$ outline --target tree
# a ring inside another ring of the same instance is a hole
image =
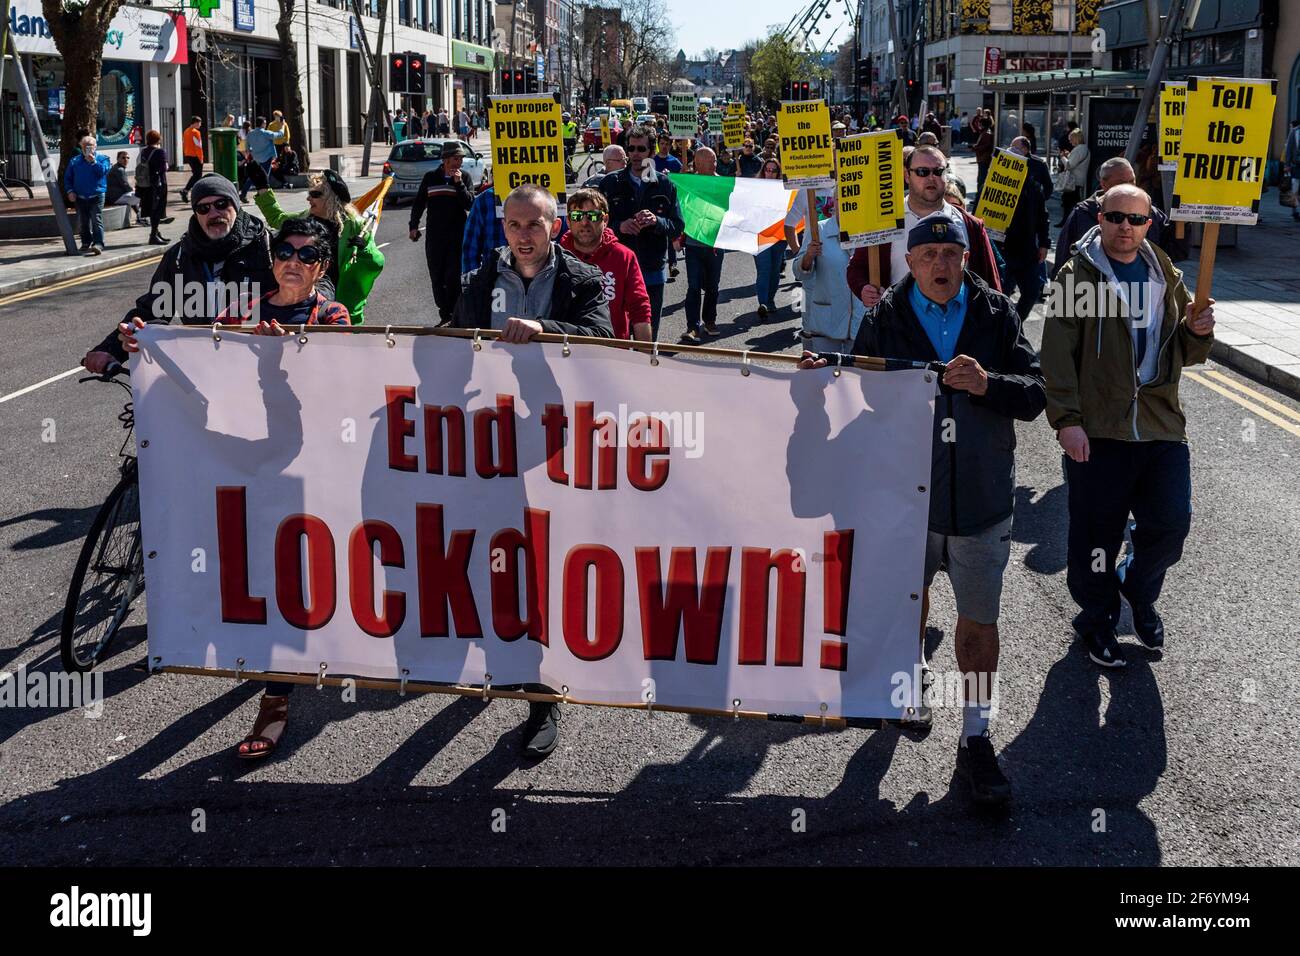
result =
[[[616,62],[617,78],[627,94],[638,90],[638,86],[647,82],[649,68],[657,62],[672,57],[675,35],[664,0],[625,0],[621,5],[620,34],[620,56]]]
[[[79,149],[78,133],[83,130],[94,136],[97,127],[104,40],[112,21],[124,0],[42,0],[42,12],[64,64],[65,105],[60,143],[59,178],[60,183],[67,165]],[[30,135],[40,135],[34,129]]]
[[[811,72],[804,54],[794,49],[791,43],[778,32],[774,32],[756,45],[749,62],[749,74],[755,101],[779,101],[784,83]]]
[[[300,168],[306,170],[309,166],[309,157],[303,119],[305,111],[301,92],[297,48],[292,35],[292,28],[295,12],[295,0],[278,0],[280,15],[276,24],[281,54],[282,90],[285,117],[289,127],[290,142],[300,161]]]

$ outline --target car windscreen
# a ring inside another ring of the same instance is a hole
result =
[[[434,160],[441,160],[442,143],[413,143],[400,143],[394,147],[389,157],[389,162],[420,162]]]

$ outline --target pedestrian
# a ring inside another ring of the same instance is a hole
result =
[[[950,141],[951,149],[954,150],[964,143],[964,126],[967,121],[967,114],[964,110],[959,116],[955,111],[949,122],[950,132]]]
[[[190,192],[192,213],[185,235],[162,256],[145,290],[122,321],[126,324],[138,318],[147,323],[167,324],[177,320],[186,325],[211,325],[227,304],[228,290],[243,287],[255,298],[275,285],[268,248],[268,236],[264,221],[241,210],[235,188],[224,176],[214,173],[203,176]],[[95,374],[102,374],[112,362],[125,362],[127,357],[119,337],[120,326],[116,328],[82,359],[82,365]],[[186,305],[198,301],[205,307],[196,313]],[[188,290],[200,289],[205,294],[195,297]],[[174,293],[178,287],[186,291],[183,297]]]
[[[326,274],[320,280],[322,289],[328,298],[339,301],[347,309],[353,324],[363,324],[365,305],[371,290],[385,264],[385,260],[359,211],[352,205],[350,189],[342,178],[331,170],[309,175],[307,215],[321,223],[331,241],[331,253]],[[255,164],[248,169],[252,183],[257,189],[255,201],[271,229],[277,229],[292,216],[280,206],[260,164]]]
[[[191,176],[180,192],[180,199],[183,204],[189,204],[189,191],[203,174],[204,156],[202,129],[202,120],[197,116],[192,116],[183,134],[183,160],[191,172]]]
[[[1078,203],[1066,218],[1058,236],[1052,278],[1076,251],[1075,244],[1097,225],[1097,219],[1105,193],[1114,186],[1135,184],[1134,169],[1122,155],[1105,160],[1098,168],[1099,190],[1092,196]],[[1176,263],[1189,255],[1190,245],[1188,238],[1178,239],[1166,213],[1153,202],[1150,210],[1152,217],[1146,236],[1147,241],[1160,248]]]
[[[976,203],[983,188],[994,150],[994,138],[991,120],[986,117],[981,117],[978,133],[974,133],[974,126],[972,129],[975,139],[972,147],[977,163]]]
[[[928,616],[930,586],[940,567],[946,568],[958,610],[954,646],[965,692],[962,727],[956,762],[956,774],[967,782],[976,804],[1005,806],[1012,790],[999,765],[990,736],[990,708],[1000,649],[998,624],[1003,576],[1009,560],[1015,490],[1015,421],[1033,421],[1043,410],[1046,397],[1038,359],[1009,300],[964,268],[968,257],[964,225],[936,214],[912,226],[907,235],[909,275],[885,293],[876,308],[865,315],[853,346],[854,354],[944,363],[933,419],[930,503],[919,638],[923,641]],[[806,350],[800,367],[815,367],[827,364]],[[932,719],[926,706],[920,724]]]
[[[155,129],[146,132],[146,145],[138,154],[134,177],[136,191],[141,197],[142,210],[150,224],[151,230],[148,243],[158,245],[165,245],[170,241],[159,232],[159,225],[173,222],[172,217],[165,216],[167,197],[167,180],[168,158],[161,146],[161,133]]]
[[[651,128],[639,125],[631,128],[627,138],[628,167],[604,178],[600,186],[610,206],[610,226],[621,241],[636,253],[651,302],[653,339],[657,340],[666,280],[667,249],[685,227],[674,184],[668,177],[657,172],[650,158],[655,151],[657,136]]]
[[[266,125],[266,129],[273,134],[276,134],[275,151],[277,156],[281,155],[288,147],[290,139],[290,129],[282,111],[274,110],[270,121]]]
[[[463,107],[456,113],[456,121],[457,133],[462,141],[468,141],[469,127],[469,119],[466,111]]]
[[[1062,216],[1061,221],[1057,223],[1058,228],[1064,226],[1065,221],[1082,197],[1083,192],[1087,187],[1087,176],[1090,154],[1088,148],[1083,142],[1083,132],[1076,127],[1068,134],[1071,150],[1062,156],[1063,164],[1059,185],[1061,192]]]
[[[1041,351],[1048,393],[1047,417],[1063,450],[1068,492],[1067,586],[1079,610],[1072,623],[1093,662],[1110,669],[1127,662],[1116,635],[1122,596],[1130,605],[1135,633],[1145,648],[1159,651],[1165,644],[1164,624],[1156,608],[1166,572],[1179,560],[1190,528],[1191,502],[1190,457],[1179,387],[1183,367],[1207,361],[1213,345],[1213,298],[1200,310],[1166,254],[1146,238],[1151,220],[1150,197],[1134,185],[1117,185],[1104,193],[1097,226],[1080,240],[1077,251],[1060,269],[1051,287]],[[1128,556],[1116,564],[1130,514],[1134,520]]]
[[[904,237],[922,220],[939,213],[962,226],[968,252],[967,268],[993,290],[1002,291],[993,247],[983,223],[963,209],[956,209],[945,201],[947,164],[944,155],[936,147],[916,147],[904,161],[904,180],[907,191],[904,204]],[[851,292],[868,308],[875,307],[886,288],[908,275],[906,237],[889,243],[881,265],[881,285],[870,285],[869,248],[856,249],[849,261],[847,279]]]
[[[742,144],[742,151],[737,160],[738,176],[748,178],[757,177],[763,165],[763,161],[754,152],[755,147],[753,138],[747,137]]]
[[[276,131],[269,129],[265,116],[258,116],[253,127],[246,132],[245,139],[248,151],[253,162],[261,168],[264,178],[270,174],[272,162],[277,158],[276,144],[287,135],[284,129]],[[242,187],[241,200],[247,202],[247,190],[250,182],[247,178]],[[254,181],[251,185],[258,185]],[[251,174],[251,169],[246,172]]]
[[[581,261],[600,270],[614,338],[650,341],[652,334],[650,301],[635,254],[618,240],[612,229],[608,227],[608,203],[603,193],[593,188],[580,188],[568,196],[566,205],[570,227],[560,238],[559,245]]]
[[[762,248],[754,255],[756,272],[754,292],[757,303],[757,318],[762,319],[777,308],[775,301],[783,268],[787,243],[784,238]],[[782,177],[780,162],[773,158],[764,161],[758,177],[762,179],[780,181]]]
[[[443,143],[441,153],[442,163],[424,175],[413,201],[409,223],[409,237],[412,242],[420,240],[420,219],[427,213],[425,251],[434,300],[442,326],[450,322],[460,293],[461,256],[466,218],[473,202],[472,180],[462,168],[467,148],[457,141],[449,140]]]
[[[450,120],[448,112],[445,108],[440,108],[437,117],[438,126],[437,131],[439,136],[445,137],[450,135]]]
[[[1057,139],[1057,144],[1058,152],[1067,154],[1070,153],[1074,146],[1071,135],[1074,131],[1079,129],[1079,124],[1073,120],[1066,121],[1064,130]]]
[[[69,199],[74,202],[80,227],[81,251],[84,255],[92,256],[101,254],[104,248],[103,209],[109,171],[112,164],[107,155],[96,154],[96,140],[94,136],[84,134],[79,141],[81,152],[72,158],[64,173],[64,187]]]
[[[1030,123],[1026,122],[1021,124],[1020,136],[1027,140],[1029,147],[1029,153],[1026,155],[1035,155],[1037,152],[1037,138],[1036,131]]]
[[[829,201],[829,217],[820,222],[819,239],[810,239],[794,259],[794,275],[801,285],[803,297],[802,326],[800,330],[804,348],[813,352],[850,353],[866,309],[853,294],[844,280],[851,252],[840,245],[836,195],[832,190]]]
[[[1291,183],[1291,190],[1295,203],[1292,207],[1292,219],[1300,222],[1300,116],[1297,116],[1292,122],[1284,153],[1284,160]]]
[[[494,189],[490,186],[476,195],[469,211],[464,229],[461,256],[461,272],[462,276],[485,265],[492,252],[507,245],[502,219],[497,216],[497,202]]]
[[[687,344],[700,344],[704,339],[719,336],[716,325],[719,290],[725,251],[704,244],[683,233],[677,241],[683,243],[687,274],[687,289],[684,302],[687,329],[681,341]],[[694,162],[694,175],[717,176],[716,159],[712,149],[702,146],[696,152]]]
[[[1021,319],[1025,320],[1040,299],[1046,280],[1045,262],[1051,247],[1048,212],[1041,189],[1032,176],[1027,175],[1022,182],[1015,209],[1001,245],[1010,281],[1003,291],[1009,296],[1014,288],[1019,290],[1016,307]],[[1011,152],[1024,156],[1029,144],[1025,138],[1017,137],[1011,144]],[[1039,161],[1031,157],[1030,164]]]
[[[942,131],[942,125],[933,112],[927,112],[922,127],[923,131],[931,133],[936,137],[936,142]]]
[[[130,158],[125,151],[119,151],[116,156],[116,161],[109,171],[106,184],[105,206],[124,205],[133,210],[129,214],[138,226],[146,223],[141,211],[141,199],[136,194],[127,173]]]

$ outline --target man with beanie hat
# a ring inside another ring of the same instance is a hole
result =
[[[234,304],[226,298],[232,287],[255,298],[276,288],[272,272],[267,232],[263,221],[242,211],[237,190],[228,179],[214,173],[201,177],[190,190],[191,216],[186,234],[166,252],[154,271],[146,292],[140,296],[123,321],[138,317],[147,322],[166,324],[178,318],[184,324],[210,325],[226,307]],[[82,360],[82,366],[99,375],[112,363],[126,361],[116,328]]]
[[[442,163],[425,174],[415,196],[410,215],[409,236],[412,243],[420,239],[420,221],[427,211],[426,259],[435,303],[438,309],[441,325],[451,321],[461,288],[461,252],[468,212],[473,202],[473,183],[462,167],[467,149],[457,140],[446,140],[442,147]]]
[[[976,803],[1000,807],[1010,801],[1010,786],[999,767],[989,735],[989,720],[999,652],[998,619],[1003,573],[1009,559],[1014,492],[1014,420],[1031,421],[1043,411],[1047,398],[1036,352],[1022,333],[1020,319],[1009,299],[966,269],[969,258],[965,225],[941,214],[922,219],[907,234],[909,276],[885,291],[874,311],[868,309],[853,347],[853,354],[891,357],[943,365],[933,427],[930,504],[920,636],[924,636],[929,606],[929,586],[941,565],[946,568],[956,602],[955,654],[965,690],[964,718],[957,758],[957,773],[967,781]],[[806,350],[800,365],[806,369],[827,363]],[[923,709],[919,722],[929,726],[928,707]]]

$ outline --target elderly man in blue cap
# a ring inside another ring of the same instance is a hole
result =
[[[943,364],[933,426],[929,521],[924,571],[925,594],[920,628],[923,641],[929,607],[929,587],[941,565],[946,569],[954,594],[957,613],[954,650],[965,688],[964,715],[956,766],[978,804],[1001,806],[1010,800],[1010,785],[1000,770],[988,730],[999,651],[998,621],[1003,573],[1009,559],[1014,493],[1014,420],[1031,421],[1043,411],[1047,399],[1037,354],[1022,332],[1019,317],[1010,300],[967,269],[968,253],[965,226],[943,214],[922,219],[908,232],[906,260],[911,273],[889,289],[861,323],[852,353]],[[800,367],[817,367],[825,362],[807,351]],[[925,707],[918,724],[928,728],[931,716]]]

